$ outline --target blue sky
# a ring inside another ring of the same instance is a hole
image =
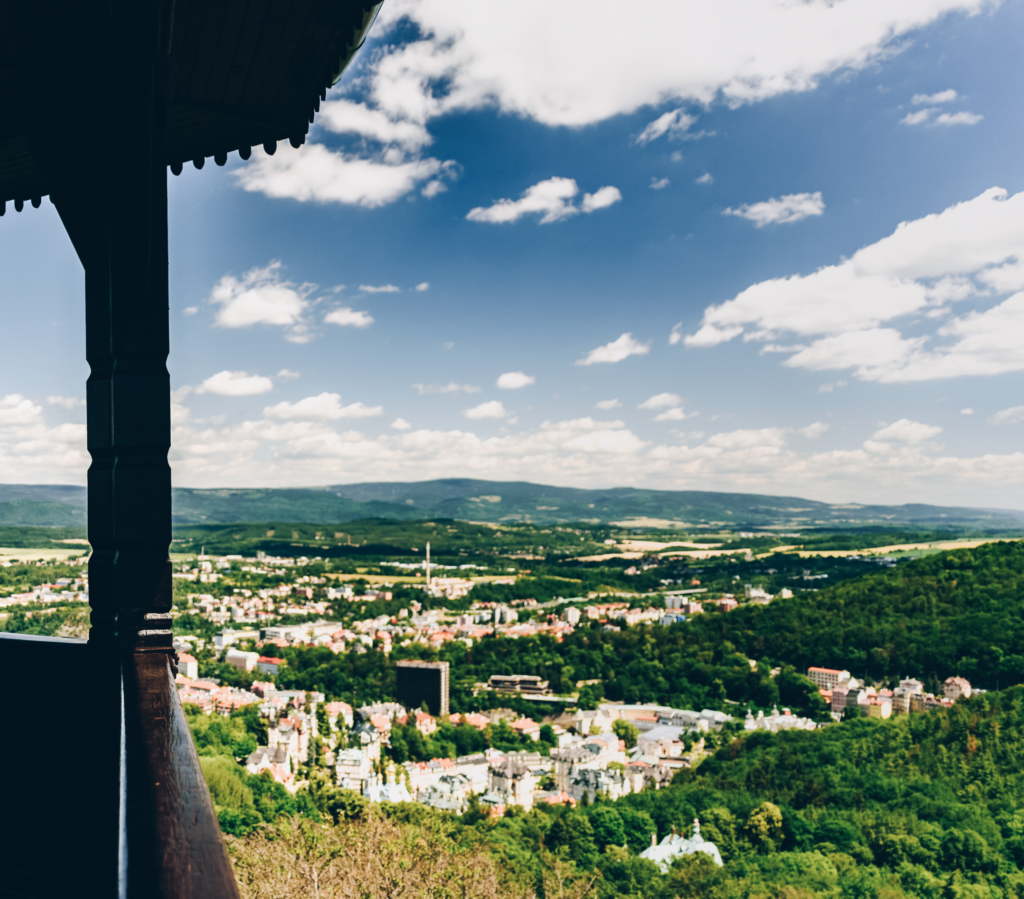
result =
[[[529,480],[573,486],[638,486],[782,493],[838,502],[929,502],[1024,508],[1024,176],[1020,155],[1024,109],[1019,49],[1024,3],[969,0],[651,2],[626,22],[617,3],[478,4],[462,0],[388,0],[362,53],[323,107],[306,146],[169,176],[174,479],[179,486],[289,486],[450,476]],[[0,219],[8,336],[0,368],[0,449],[5,481],[79,483],[85,473],[82,274],[54,210],[46,203]]]

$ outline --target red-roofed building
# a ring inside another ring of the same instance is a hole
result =
[[[535,741],[539,740],[540,725],[531,719],[524,717],[511,723],[511,727],[523,736],[528,736]]]
[[[434,732],[437,728],[436,720],[428,713],[421,711],[416,711],[415,716],[415,726],[417,730],[425,736],[427,736]]]
[[[196,658],[185,652],[178,653],[178,666],[179,672],[189,679],[196,679],[198,676],[198,664]]]
[[[850,680],[850,675],[849,671],[819,667],[810,667],[807,672],[807,677],[820,688],[831,690],[838,684]]]
[[[272,675],[273,676],[277,674],[281,668],[287,664],[286,660],[275,657],[267,656],[260,656],[257,661],[256,668],[263,673]]]

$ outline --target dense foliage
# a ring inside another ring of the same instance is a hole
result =
[[[726,615],[702,615],[691,624],[693,639],[703,643],[728,643],[754,657],[789,663],[799,670],[815,665],[849,669],[854,675],[891,679],[901,676],[924,676],[932,685],[958,672],[977,686],[989,689],[1024,682],[1024,542],[1001,542],[927,556],[886,570],[880,570],[792,600],[740,609]]]
[[[732,740],[695,771],[683,772],[669,788],[574,808],[543,806],[494,820],[474,806],[459,819],[415,805],[382,805],[393,841],[406,847],[395,859],[395,877],[417,864],[416,842],[444,832],[455,853],[477,853],[499,879],[548,895],[554,863],[576,895],[726,899],[837,897],[1007,899],[1024,895],[1024,777],[1018,762],[1024,752],[1024,690],[1015,689],[959,702],[954,708],[882,721],[863,719],[813,732],[755,733]],[[365,800],[313,776],[305,804],[305,816],[322,824],[285,823],[286,809],[279,810],[277,832],[256,831],[232,845],[241,879],[249,884],[272,839],[297,840],[304,827],[324,845],[346,845],[380,824]],[[666,874],[638,856],[656,833],[658,840],[674,830],[688,832],[699,815],[703,837],[716,843],[726,864],[720,869],[702,855],[679,859]],[[298,864],[303,864],[301,845],[287,841]],[[299,890],[271,895],[298,896]]]

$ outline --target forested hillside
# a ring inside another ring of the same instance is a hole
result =
[[[863,719],[817,731],[745,735],[732,740],[695,771],[681,773],[670,788],[577,808],[544,807],[494,820],[473,809],[460,818],[449,818],[420,806],[382,805],[391,842],[404,848],[393,857],[391,889],[410,889],[428,865],[423,853],[428,845],[437,854],[439,835],[449,844],[434,864],[451,871],[459,856],[482,866],[490,887],[503,882],[508,894],[559,895],[558,884],[570,895],[736,899],[835,897],[1005,899],[1024,896],[1024,772],[1024,692],[1014,689],[959,703],[952,709],[882,721]],[[251,895],[306,896],[316,862],[323,883],[344,881],[347,847],[363,844],[381,830],[362,798],[314,780],[301,818],[272,817],[276,800],[285,815],[300,809],[284,797],[260,799],[274,824],[232,842],[236,868]],[[703,836],[719,845],[725,864],[721,869],[699,855],[677,861],[666,875],[638,856],[654,832],[661,838],[674,829],[688,832],[699,815]],[[245,790],[240,774],[238,788],[218,781],[213,794],[219,805]],[[390,895],[378,881],[369,868],[362,896]],[[291,884],[280,883],[280,858],[291,858]],[[259,892],[258,883],[279,883],[278,892]]]
[[[811,665],[846,668],[859,677],[886,678],[911,675],[939,679],[958,673],[984,689],[1024,683],[1024,542],[1002,542],[925,557],[789,600],[741,609],[725,615],[707,615],[692,623],[691,633],[702,642],[728,642],[753,657],[768,657],[804,670]]]

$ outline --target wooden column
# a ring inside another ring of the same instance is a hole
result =
[[[85,269],[88,447],[92,460],[88,474],[91,626],[89,644],[98,694],[97,713],[105,723],[97,775],[109,783],[102,806],[91,818],[102,831],[95,838],[110,862],[100,894],[136,897],[236,897],[237,891],[209,796],[174,686],[171,637],[171,568],[167,550],[171,539],[170,420],[166,158],[166,69],[172,36],[173,0],[96,0],[96,53],[86,72],[78,72],[74,89],[88,97],[55,123],[41,123],[32,152],[48,176],[53,200]]]

